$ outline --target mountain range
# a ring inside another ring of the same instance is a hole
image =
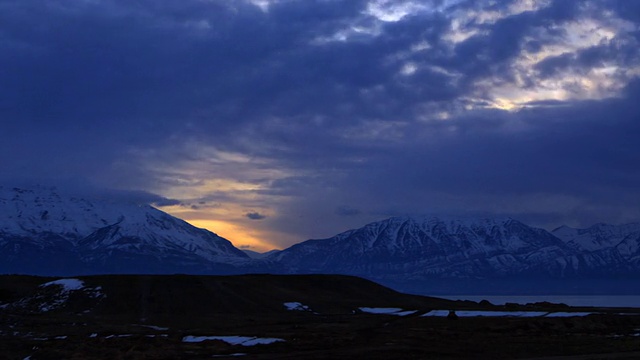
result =
[[[594,275],[635,275],[640,269],[640,223],[620,226],[598,224],[586,229],[573,229],[565,226],[550,232],[543,229],[534,228],[511,218],[497,219],[463,219],[432,217],[426,218],[396,217],[366,225],[362,228],[348,231],[327,239],[302,242],[269,257],[274,261],[285,264],[293,272],[332,273],[345,273],[369,277],[416,279],[432,277],[449,278],[483,278],[517,276],[539,276],[564,277]]]
[[[473,284],[478,279],[577,279],[613,281],[619,279],[640,280],[640,224],[615,225],[597,224],[585,229],[576,229],[565,226],[549,231],[529,226],[512,218],[490,219],[469,219],[438,217],[396,217],[369,224],[361,228],[347,231],[327,239],[307,240],[283,250],[262,255],[246,253],[234,247],[231,242],[207,230],[197,228],[148,205],[139,205],[120,201],[96,200],[64,195],[55,188],[37,187],[26,189],[0,187],[0,273],[14,273],[44,275],[131,273],[159,274],[164,273],[209,274],[269,273],[296,274],[324,273],[356,275],[388,284],[415,282],[466,280]]]

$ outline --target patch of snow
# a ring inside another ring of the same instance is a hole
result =
[[[46,292],[48,293],[43,292],[31,297],[25,298],[11,305],[17,307],[30,307],[36,305],[40,312],[47,312],[62,307],[66,302],[72,292],[81,291],[86,295],[95,299],[100,299],[106,296],[100,292],[101,287],[92,288],[90,287],[85,287],[84,282],[78,279],[68,278],[70,279],[60,279],[42,284],[41,283],[40,288],[47,289],[52,286],[55,286],[56,293]],[[91,312],[89,308],[81,313]]]
[[[283,305],[288,309],[286,310],[299,311],[310,311],[310,308],[306,305],[301,304],[303,303],[297,302],[285,302]]]
[[[84,286],[84,282],[78,279],[68,278],[70,279],[61,279],[53,281],[40,285],[40,287],[45,287],[53,285],[58,285],[62,286],[64,292],[65,291],[70,291],[79,290],[83,288]]]
[[[47,312],[55,309],[63,305],[68,299],[70,292],[82,290],[84,289],[84,282],[78,279],[70,278],[68,279],[60,279],[42,284],[39,286],[42,288],[46,288],[52,286],[57,286],[61,288],[58,293],[50,299],[46,299],[46,297],[38,296],[32,299],[23,299],[23,302],[27,303],[31,300],[36,300],[41,299],[45,300],[39,307],[40,312]],[[21,303],[17,304],[21,306]]]
[[[95,298],[104,297],[105,295],[100,291],[102,291],[102,287],[100,286],[93,288],[88,288],[84,290],[90,297]]]
[[[93,333],[88,337],[93,338],[95,338],[99,335],[97,333]]]
[[[606,337],[612,338],[616,338],[633,337],[640,337],[640,333],[633,333],[631,334],[615,334],[609,335]]]
[[[398,316],[405,316],[413,314],[417,312],[418,311],[412,310],[407,311],[400,308],[378,308],[360,307],[359,310],[366,313],[377,314],[393,315]]]
[[[191,343],[196,343],[205,341],[210,340],[220,340],[232,345],[252,346],[257,345],[262,345],[271,344],[277,342],[284,342],[284,339],[274,338],[261,338],[255,337],[233,336],[186,336],[182,338],[182,342]]]
[[[122,338],[131,337],[134,335],[132,334],[123,334],[121,335],[110,335],[105,337],[105,339],[118,338]]]
[[[68,338],[68,336],[57,336],[55,337],[54,338],[54,339],[59,340],[63,340]]]
[[[161,337],[168,337],[168,334],[160,334],[158,335],[152,334],[148,335],[146,335],[144,336],[150,338]]]

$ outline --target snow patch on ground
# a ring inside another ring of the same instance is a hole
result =
[[[53,286],[60,286],[58,293],[47,299],[45,296],[44,301],[40,306],[39,310],[42,312],[47,312],[56,309],[60,307],[68,300],[70,292],[80,290],[84,288],[84,284],[81,280],[75,279],[60,279],[40,285],[41,288],[45,288]]]
[[[283,305],[288,309],[286,310],[297,311],[311,311],[311,310],[308,306],[303,304],[299,302],[285,302]]]
[[[210,340],[220,340],[232,345],[236,345],[249,346],[271,344],[277,342],[284,342],[284,339],[274,338],[261,338],[255,337],[233,336],[186,336],[182,338],[182,342],[191,343],[196,343],[205,341]]]
[[[606,337],[613,338],[617,338],[634,337],[640,337],[640,333],[632,333],[630,334],[615,334],[609,335]]]
[[[78,279],[68,278],[70,279],[61,279],[53,281],[40,285],[40,287],[45,287],[54,285],[58,285],[62,286],[63,291],[69,292],[67,291],[81,290],[84,286],[84,282]]]
[[[72,292],[82,291],[88,296],[92,298],[101,298],[105,295],[101,292],[102,288],[99,286],[94,288],[86,287],[83,281],[75,278],[69,278],[65,279],[60,279],[42,284],[39,287],[44,290],[38,294],[32,297],[23,299],[13,305],[20,307],[28,307],[36,304],[39,311],[42,312],[47,312],[62,307],[66,302]],[[57,287],[50,290],[48,290],[52,287]]]
[[[376,308],[364,307],[360,307],[359,310],[365,313],[378,314],[392,315],[399,316],[405,316],[413,314],[417,312],[416,310],[411,310],[407,311],[400,308]]]

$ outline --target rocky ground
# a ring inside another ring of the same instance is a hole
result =
[[[298,276],[244,275],[237,276],[101,276],[64,279],[18,276],[0,276],[0,359],[197,359],[226,358],[269,359],[497,359],[557,358],[575,359],[640,358],[640,309],[574,308],[546,303],[524,305],[496,306],[486,303],[463,302],[401,294],[368,281],[353,277],[320,275]],[[448,317],[449,310],[455,310],[457,318]]]

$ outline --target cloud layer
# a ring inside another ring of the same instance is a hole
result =
[[[281,247],[312,237],[324,237],[387,216],[402,214],[509,215],[546,227],[564,224],[587,225],[595,221],[627,222],[640,219],[640,166],[640,118],[640,30],[640,5],[627,0],[399,1],[377,0],[221,0],[217,1],[119,0],[66,1],[0,0],[0,160],[3,180],[32,179],[45,182],[86,181],[98,186],[160,194],[158,206],[199,224],[225,224],[258,248]]]

